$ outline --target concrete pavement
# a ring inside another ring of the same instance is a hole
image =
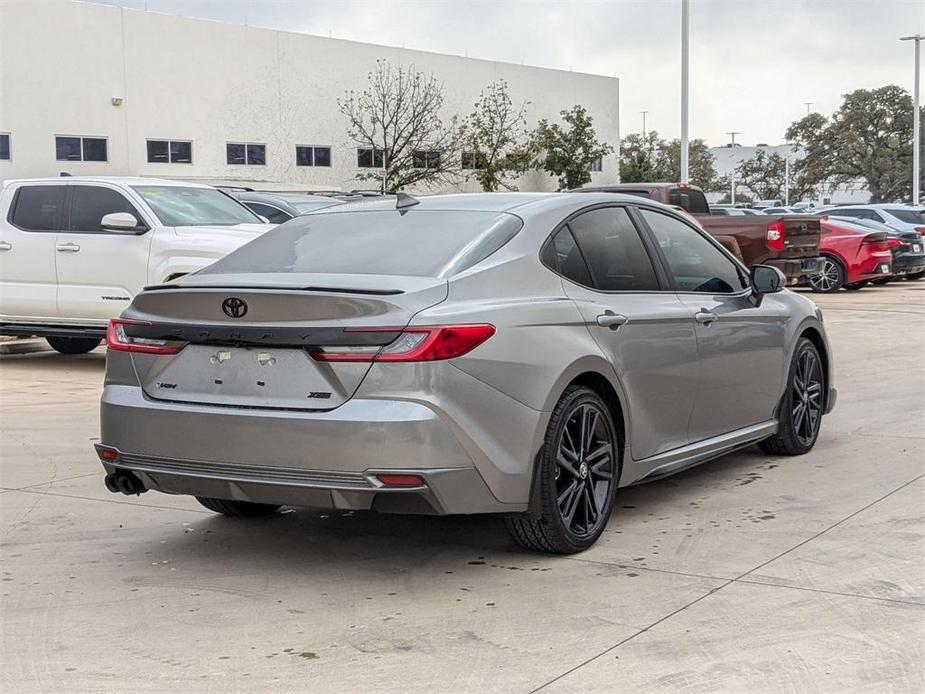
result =
[[[0,356],[0,631],[0,690],[7,692],[169,691],[416,692],[917,692],[925,690],[925,361],[925,280],[813,298],[822,306],[835,354],[839,402],[811,455],[780,459],[751,448],[663,481],[622,490],[606,534],[590,552],[567,558],[528,554],[513,547],[498,519],[402,517],[292,510],[258,523],[217,517],[190,499],[150,493],[134,499],[107,493],[90,443],[98,434],[97,405],[104,357],[101,351],[77,358],[49,352]]]

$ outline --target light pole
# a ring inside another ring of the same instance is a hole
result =
[[[785,207],[789,207],[789,188],[790,166],[790,157],[789,152],[785,157],[785,169],[784,192],[785,198],[784,203]]]
[[[900,37],[901,41],[914,40],[914,108],[913,141],[912,201],[914,205],[918,205],[920,200],[920,158],[921,150],[920,117],[920,44],[924,37],[921,33],[912,36]]]
[[[689,183],[689,137],[688,133],[689,81],[689,0],[681,0],[681,6],[682,12],[681,25],[681,131],[680,154],[680,183]]]
[[[809,116],[811,107],[814,103],[815,102],[802,102],[804,103],[802,104],[806,106],[806,115]]]
[[[731,135],[731,145],[730,149],[733,166],[730,172],[730,201],[733,206],[735,203],[735,137],[738,134],[742,134],[738,131],[730,131],[725,134]]]
[[[642,116],[642,131],[643,143],[645,143],[646,129],[646,115],[648,112],[648,110],[642,110],[640,112]]]

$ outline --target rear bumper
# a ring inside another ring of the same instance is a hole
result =
[[[795,282],[804,276],[817,274],[822,271],[823,258],[819,256],[802,258],[778,258],[766,260],[765,264],[775,267],[781,271],[791,282]]]
[[[163,402],[147,398],[139,386],[106,385],[101,402],[101,444],[119,451],[118,459],[102,463],[108,472],[127,470],[135,473],[149,490],[266,503],[330,508],[449,514],[513,512],[524,510],[525,504],[502,503],[492,493],[467,452],[444,419],[433,410],[416,402],[356,398],[328,413],[217,407]],[[419,474],[426,482],[419,488],[385,488],[374,475],[381,472]]]
[[[893,256],[893,275],[902,275],[909,274],[925,270],[925,253],[899,253]]]

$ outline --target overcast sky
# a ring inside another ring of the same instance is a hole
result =
[[[622,135],[641,130],[641,110],[648,110],[646,127],[671,137],[679,136],[680,0],[535,1],[517,0],[95,0],[107,4],[382,44],[620,77]],[[912,91],[913,42],[899,42],[898,37],[925,31],[925,0],[691,0],[691,138],[703,137],[713,146],[729,141],[728,130],[741,131],[735,140],[744,144],[779,143],[788,124],[806,113],[804,102],[813,102],[811,108],[827,115],[837,107],[844,92],[894,83]]]

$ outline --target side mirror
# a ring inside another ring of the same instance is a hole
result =
[[[121,212],[110,213],[103,216],[100,224],[102,229],[115,231],[134,232],[138,230],[138,221],[135,216],[130,213]]]
[[[777,293],[784,289],[787,283],[786,277],[780,270],[772,266],[759,264],[752,267],[750,271],[750,282],[754,293],[760,297],[765,294]]]

